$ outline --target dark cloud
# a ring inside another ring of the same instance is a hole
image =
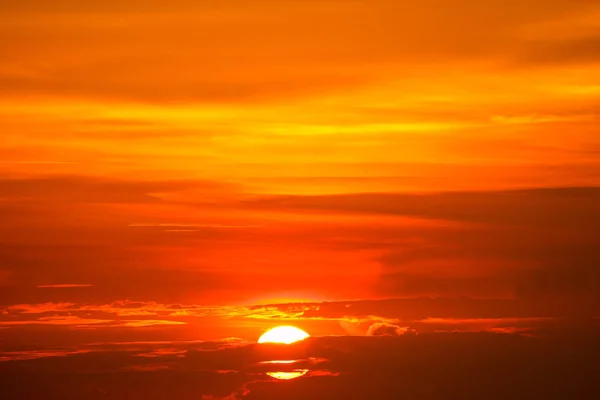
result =
[[[427,228],[416,221],[413,229],[367,227],[359,234],[348,230],[344,236],[348,239],[331,243],[343,247],[381,249],[382,255],[378,258],[383,268],[375,290],[386,297],[419,296],[516,297],[550,302],[563,311],[568,301],[572,311],[576,313],[577,303],[587,314],[592,304],[598,304],[597,274],[600,256],[596,243],[600,224],[600,190],[596,187],[566,187],[511,190],[507,191],[453,192],[424,194],[376,193],[311,196],[279,196],[248,201],[247,206],[290,212],[324,215],[331,213],[367,216],[414,217],[452,222],[457,224]]]
[[[600,57],[598,53],[598,48],[600,48],[600,35],[592,36],[580,37],[573,39],[554,41],[547,41],[535,42],[528,46],[518,58],[516,62],[520,65],[526,64],[543,65],[582,64],[596,64],[600,62]]]
[[[251,200],[241,204],[245,208],[318,213],[345,213],[370,217],[374,215],[404,216],[448,220],[452,224],[428,225],[417,221],[412,225],[385,226],[365,220],[356,226],[318,225],[292,230],[240,229],[213,229],[211,224],[191,224],[187,218],[172,224],[173,229],[193,229],[193,235],[170,235],[160,223],[142,229],[131,224],[145,219],[136,217],[138,208],[116,211],[110,204],[158,206],[164,203],[156,193],[197,189],[210,195],[223,192],[225,186],[210,182],[131,182],[70,177],[64,178],[8,179],[0,181],[0,195],[15,200],[1,202],[0,212],[5,218],[0,231],[0,253],[6,282],[13,283],[0,296],[5,303],[56,301],[104,301],[127,298],[149,299],[149,294],[159,296],[156,301],[195,302],[194,293],[212,288],[224,291],[241,286],[200,254],[235,244],[259,245],[267,242],[285,244],[286,251],[280,255],[279,262],[288,262],[290,251],[305,252],[303,247],[293,250],[289,243],[309,243],[345,257],[352,252],[369,251],[369,261],[381,264],[381,274],[370,290],[385,297],[422,296],[516,297],[550,302],[563,311],[568,296],[571,310],[577,313],[577,303],[585,312],[598,301],[596,278],[600,256],[596,246],[600,219],[600,191],[595,187],[550,188],[489,192],[459,192],[428,194],[377,193],[322,196],[280,196]],[[262,291],[311,288],[315,282],[301,273],[247,272],[240,270],[236,276],[255,280]],[[34,286],[63,284],[70,282],[95,285],[84,290],[41,291]],[[306,260],[322,263],[324,274],[331,266],[331,259]],[[206,206],[191,202],[201,212]],[[242,297],[246,294],[236,289],[236,296]],[[173,265],[174,256],[181,260]]]
[[[352,213],[363,213],[413,216],[425,218],[471,222],[506,224],[532,224],[558,226],[580,225],[591,227],[596,226],[595,222],[600,222],[600,187],[566,187],[564,188],[542,188],[488,192],[452,192],[427,194],[377,193],[308,196],[282,196],[248,201],[249,206],[264,207],[275,209],[319,212]]]
[[[424,295],[435,296],[439,293],[443,293],[447,296],[466,296],[478,298],[493,297],[504,297],[512,295],[510,288],[511,281],[507,282],[500,272],[491,277],[462,277],[449,274],[444,277],[439,277],[428,275],[421,275],[398,273],[383,273],[380,278],[379,287],[380,291],[388,295],[396,295],[415,296]]]
[[[108,259],[100,258],[97,262],[92,261],[96,256],[92,255],[81,260],[85,267],[74,271],[73,264],[56,265],[53,270],[40,276],[37,271],[49,267],[50,263],[45,263],[34,268],[28,266],[28,271],[18,274],[19,285],[8,286],[0,295],[0,304],[14,304],[18,302],[69,301],[87,302],[112,301],[118,298],[147,298],[151,297],[156,300],[187,301],[215,288],[227,286],[229,281],[222,275],[216,272],[170,269],[166,266],[162,268],[144,266],[144,260],[138,260],[142,263],[137,267],[122,263],[112,263],[109,271],[106,266]],[[55,280],[60,282],[66,278],[85,279],[94,282],[94,286],[87,287],[83,290],[62,290],[42,291],[28,282]],[[127,259],[135,259],[135,253],[120,254]]]
[[[77,202],[98,203],[144,203],[160,201],[160,197],[155,194],[195,188],[216,189],[224,187],[223,185],[215,182],[171,181],[138,181],[114,180],[103,178],[70,176],[66,177],[44,177],[24,179],[0,179],[0,196],[9,200],[13,199],[19,201],[55,201],[65,203]]]
[[[201,199],[193,204],[198,210],[198,219],[203,222],[202,210],[219,205],[202,204],[204,198],[229,192],[230,186],[218,182],[202,181],[160,181],[124,180],[78,176],[51,176],[47,177],[0,179],[0,217],[3,222],[0,228],[0,262],[2,266],[0,280],[2,284],[14,284],[0,292],[0,303],[59,301],[112,301],[125,298],[148,298],[149,294],[172,297],[169,301],[183,301],[223,282],[214,270],[208,271],[207,263],[199,257],[189,257],[192,267],[184,262],[173,262],[173,255],[197,251],[207,245],[198,243],[204,240],[226,240],[237,234],[229,230],[211,228],[211,224],[193,226],[193,236],[167,233],[167,229],[180,229],[181,215],[165,221],[145,214],[150,209],[154,211],[161,207],[185,207],[172,200],[163,200],[162,196],[191,190],[197,192]],[[64,284],[87,284],[86,289],[64,289]],[[137,222],[156,223],[156,228],[146,229],[135,226]],[[57,288],[54,290],[41,290],[35,286]],[[161,227],[160,222],[170,222],[166,227]],[[181,212],[187,218],[190,213]]]
[[[529,300],[510,298],[501,299],[485,298],[451,297],[409,297],[375,300],[345,301],[314,303],[293,306],[297,308],[306,307],[301,316],[308,318],[362,318],[370,316],[375,316],[385,319],[390,319],[407,322],[412,322],[432,317],[444,319],[491,319],[541,317],[567,317],[568,315],[563,308],[550,308],[545,306],[540,302],[533,302]],[[275,307],[285,311],[292,306],[280,305]]]
[[[588,252],[589,258],[579,257],[571,259],[561,259],[558,263],[523,274],[522,278],[517,281],[516,295],[522,298],[533,299],[540,301],[546,301],[548,305],[564,308],[570,308],[574,314],[582,313],[586,314],[590,313],[590,309],[597,309],[600,304],[600,255],[596,252]]]
[[[58,284],[42,285],[38,285],[36,286],[37,288],[48,289],[54,288],[55,289],[78,288],[90,287],[94,285],[88,284],[74,284],[71,283],[67,284]]]
[[[393,251],[381,258],[384,269],[379,282],[379,289],[390,296],[443,293],[450,295],[481,297],[513,297],[552,304],[556,310],[577,312],[578,304],[581,312],[589,313],[594,304],[600,304],[598,285],[598,266],[600,262],[600,254],[595,244],[596,228],[582,221],[579,228],[576,223],[568,227],[544,222],[541,226],[530,224],[515,229],[499,230],[489,229],[458,232],[448,235],[447,239],[437,238],[434,243],[439,243],[438,247],[426,247]]]
[[[22,357],[0,363],[1,379],[4,392],[11,398],[39,399],[50,393],[63,399],[102,398],[108,394],[115,399],[141,397],[152,400],[167,397],[178,399],[220,398],[261,399],[351,398],[362,399],[378,398],[387,399],[407,398],[440,399],[451,393],[462,398],[521,399],[542,397],[556,399],[575,395],[579,398],[594,398],[600,391],[595,383],[597,350],[597,333],[589,332],[585,335],[548,341],[507,334],[458,333],[365,337],[325,337],[309,339],[290,346],[244,345],[208,352],[201,343],[170,344],[181,351],[168,351],[154,357],[139,357],[140,354],[166,344],[137,344],[136,348],[116,350],[100,347],[88,352],[70,349],[46,351],[46,357]],[[253,368],[262,361],[289,359],[294,360],[310,357],[320,362],[301,364],[310,371],[305,376],[286,382],[271,378]],[[24,386],[19,377],[27,376],[29,384]]]

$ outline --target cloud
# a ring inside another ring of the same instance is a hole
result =
[[[67,325],[82,326],[93,325],[97,327],[111,328],[116,327],[150,327],[162,325],[187,325],[188,322],[168,320],[153,320],[149,319],[129,320],[117,320],[107,319],[87,318],[74,315],[54,315],[40,317],[36,319],[20,320],[0,320],[0,325],[10,326],[31,325]]]
[[[67,390],[73,395],[87,394],[90,387],[99,387],[119,399],[135,394],[150,399],[159,399],[167,394],[177,398],[223,398],[231,395],[246,399],[292,398],[318,398],[323,392],[335,398],[394,398],[403,397],[438,398],[450,392],[467,394],[475,398],[504,399],[517,387],[520,398],[531,398],[547,390],[558,396],[573,392],[572,381],[577,377],[579,396],[592,399],[596,355],[591,346],[597,339],[598,331],[588,328],[587,332],[548,340],[494,333],[433,333],[418,335],[342,337],[333,336],[313,338],[288,346],[265,346],[253,344],[219,349],[208,343],[191,342],[183,343],[172,342],[169,346],[186,352],[168,352],[157,358],[137,356],[165,347],[164,343],[136,343],[126,347],[109,345],[52,350],[61,357],[39,357],[19,360],[15,352],[13,361],[0,363],[3,378],[25,373],[36,385],[23,385],[12,379],[3,380],[3,388],[14,397],[38,398],[40,393],[52,392],[61,397]],[[263,361],[286,359],[290,356],[307,356],[319,361],[295,365],[310,371],[301,378],[285,382],[268,378],[252,366]],[[43,379],[51,370],[53,379]],[[39,348],[38,354],[53,353]],[[236,372],[222,373],[223,369]],[[0,352],[0,357],[10,357]]]
[[[245,389],[241,389],[240,391],[234,392],[226,396],[222,397],[221,396],[209,395],[204,394],[201,396],[201,400],[238,400],[242,399],[245,395],[249,393],[249,391]]]
[[[559,40],[547,41],[537,41],[526,47],[518,57],[516,62],[521,65],[525,64],[553,66],[564,65],[599,64],[600,58],[596,50],[600,45],[600,36],[596,35]]]
[[[27,351],[0,352],[0,362],[7,361],[32,360],[40,358],[51,357],[64,357],[77,354],[82,354],[89,353],[91,350],[31,350]]]
[[[379,335],[397,336],[402,335],[407,332],[408,328],[406,327],[402,327],[395,325],[383,322],[384,323],[375,323],[371,325],[367,331],[367,336],[381,336]]]
[[[517,0],[479,2],[468,0],[457,2],[437,0],[401,5],[389,0],[378,0],[373,2],[357,1],[343,2],[333,1],[293,3],[261,1],[250,4],[229,0],[223,8],[208,4],[193,5],[188,1],[180,1],[168,8],[155,4],[133,2],[128,6],[112,3],[95,6],[82,6],[70,1],[60,6],[48,6],[35,2],[4,7],[5,24],[13,42],[3,53],[8,71],[0,81],[6,92],[12,94],[61,93],[65,96],[160,102],[180,101],[195,102],[242,102],[281,99],[346,90],[391,79],[388,69],[404,72],[410,78],[415,69],[442,63],[446,72],[448,63],[472,68],[473,61],[506,59],[528,44],[519,37],[519,32],[533,24],[550,20],[567,20],[594,6],[593,2],[536,1],[525,11]],[[77,61],[66,62],[73,51],[79,55]],[[248,67],[242,70],[236,67],[241,61]],[[86,15],[86,24],[81,23],[81,15]],[[120,68],[122,62],[127,63],[128,69]],[[495,12],[500,6],[504,11],[500,14]]]
[[[135,246],[127,247],[112,245],[103,248],[94,246],[70,247],[35,246],[40,253],[34,254],[19,250],[13,265],[21,285],[10,287],[0,293],[0,302],[4,304],[19,303],[39,304],[44,301],[53,300],[59,304],[62,300],[109,304],[117,298],[127,298],[133,295],[137,298],[147,298],[152,292],[152,298],[161,301],[188,301],[196,297],[200,291],[222,286],[221,281],[225,278],[216,271],[199,271],[192,268],[174,269],[167,258],[158,259],[154,256],[167,250],[170,246],[160,246],[158,243],[156,248],[147,249]],[[40,290],[30,283],[51,280],[88,280],[93,285],[82,290],[50,290]],[[50,271],[49,266],[57,266]],[[111,266],[107,271],[107,263]]]
[[[186,312],[183,316],[204,316],[213,315],[222,316],[229,315],[234,316],[236,310],[240,311],[245,309],[240,307],[188,305],[173,304],[169,305],[150,301],[141,301],[121,300],[106,304],[78,304],[71,302],[50,302],[34,304],[18,304],[7,306],[5,310],[22,314],[63,313],[70,314],[76,312],[98,312],[108,314],[112,314],[119,317],[124,316],[166,315],[181,316],[175,312]],[[252,313],[248,309],[246,313]]]
[[[0,327],[6,328],[4,336],[7,343],[13,343],[24,338],[46,337],[54,343],[104,342],[115,341],[114,346],[127,348],[151,345],[153,350],[139,353],[148,357],[158,357],[183,353],[181,346],[193,346],[198,340],[227,335],[235,329],[240,338],[202,344],[203,351],[218,351],[237,348],[255,341],[269,327],[286,324],[298,326],[314,335],[326,332],[356,336],[375,335],[397,335],[407,333],[424,333],[438,331],[477,332],[507,332],[545,336],[548,329],[571,323],[575,319],[584,320],[595,315],[596,303],[568,302],[564,303],[534,298],[512,299],[479,299],[460,297],[441,298],[415,298],[261,305],[257,306],[211,306],[123,301],[110,304],[77,304],[71,303],[27,304],[8,306],[0,310]],[[306,355],[293,352],[289,354],[279,354],[276,359],[305,359]],[[215,368],[225,370],[236,369],[230,364],[215,363]],[[190,339],[175,346],[169,344],[176,338]]]
[[[102,319],[96,319],[82,318],[77,316],[65,315],[63,316],[52,316],[40,317],[34,320],[4,320],[0,321],[0,325],[14,326],[15,325],[85,325],[91,325],[112,323],[112,320]]]
[[[154,351],[146,353],[141,353],[136,356],[143,357],[147,357],[154,358],[163,356],[178,355],[182,355],[186,353],[186,350],[184,350],[176,348],[161,348]]]
[[[187,322],[180,321],[160,320],[129,320],[125,321],[121,321],[118,323],[111,326],[126,327],[145,327],[161,325],[187,325]]]
[[[158,364],[148,364],[146,365],[136,365],[124,367],[123,370],[130,371],[146,372],[159,371],[170,370],[171,366],[170,365]]]
[[[167,232],[198,232],[198,229],[188,229],[191,228],[197,228],[205,230],[220,229],[253,229],[264,228],[260,225],[231,225],[209,224],[196,224],[158,223],[154,224],[150,223],[134,223],[129,225],[130,227],[149,228],[156,228],[163,229]]]
[[[19,313],[28,314],[36,314],[48,312],[66,311],[70,311],[77,308],[76,307],[75,303],[65,302],[57,303],[49,302],[44,303],[34,304],[19,304],[8,306],[7,309],[9,311],[15,311]]]
[[[209,188],[218,188],[219,184],[210,182],[172,181],[155,182],[151,181],[132,181],[76,176],[61,176],[59,177],[48,177],[17,179],[0,179],[0,196],[5,196],[10,199],[30,201],[53,201],[71,203],[143,203],[160,202],[161,198],[155,193],[162,193],[200,187]]]
[[[380,275],[373,287],[374,291],[384,297],[422,296],[453,297],[457,296],[499,298],[526,297],[530,300],[550,301],[563,311],[568,303],[575,313],[576,304],[588,314],[599,301],[593,286],[600,256],[595,241],[600,223],[600,190],[596,187],[548,187],[495,191],[474,191],[415,194],[411,193],[365,193],[305,196],[275,196],[247,201],[249,207],[313,216],[350,216],[371,222],[355,232],[348,228],[343,234],[337,233],[336,240],[326,239],[326,243],[348,251],[369,251],[381,266]],[[379,221],[380,216],[388,217],[387,224],[397,223],[393,228]],[[420,218],[404,222],[412,228],[403,229],[402,218]]]
[[[47,285],[38,285],[35,287],[40,288],[74,288],[91,287],[95,285],[90,284],[49,284]]]
[[[600,218],[600,187],[559,187],[557,188],[537,188],[517,190],[481,192],[453,192],[426,194],[385,193],[351,194],[312,196],[279,196],[247,201],[248,206],[264,207],[277,210],[310,212],[359,213],[390,215],[401,215],[435,219],[502,224],[545,224],[560,225],[587,224]],[[547,219],[548,214],[553,216],[552,220]]]

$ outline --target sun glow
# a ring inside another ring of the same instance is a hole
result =
[[[304,331],[298,328],[291,326],[280,326],[270,330],[265,333],[259,338],[258,343],[273,343],[290,344],[308,338],[310,335]]]

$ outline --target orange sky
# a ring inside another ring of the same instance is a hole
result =
[[[256,1],[140,1],[10,0],[0,3],[0,306],[0,328],[21,330],[20,320],[39,325],[139,326],[115,317],[111,303],[129,301],[155,305],[144,318],[162,325],[192,324],[156,305],[181,304],[183,308],[218,305],[224,307],[269,303],[378,300],[387,298],[464,297],[472,300],[440,316],[424,303],[410,321],[432,318],[553,318],[538,303],[561,305],[560,315],[585,314],[600,302],[597,291],[600,223],[599,39],[600,8],[595,0],[472,0],[400,2],[392,0]],[[350,331],[339,320],[354,323],[401,318],[383,314],[380,304],[355,314],[338,312],[309,327],[325,335]],[[253,337],[262,327],[242,312],[240,324],[210,321],[185,337]],[[476,302],[489,298],[516,301],[511,312],[482,316]],[[24,313],[22,306],[50,305],[39,314]],[[67,310],[58,306],[66,301],[75,305]],[[104,309],[86,313],[85,305]]]

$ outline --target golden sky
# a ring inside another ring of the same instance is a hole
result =
[[[444,297],[472,299],[441,316],[423,299],[411,321],[439,318],[553,317],[539,310],[538,303],[561,305],[561,315],[585,313],[599,303],[597,288],[599,254],[597,244],[600,222],[600,102],[600,6],[595,0],[423,0],[409,3],[392,0],[254,0],[156,1],[6,0],[0,6],[0,305],[5,306],[0,324],[13,331],[25,324],[64,325],[140,326],[137,318],[115,321],[115,302],[126,302],[154,325],[188,325],[174,304],[193,314],[198,307],[307,302],[314,308],[319,302]],[[380,303],[353,315],[339,310],[308,327],[324,334],[345,332],[339,319],[359,324],[374,315],[386,320],[394,316]],[[256,318],[223,307],[215,318],[231,313],[243,321],[186,334],[210,337],[253,336],[261,328],[249,322],[269,318],[269,309]],[[481,315],[478,303],[484,299],[515,301],[506,314]]]

